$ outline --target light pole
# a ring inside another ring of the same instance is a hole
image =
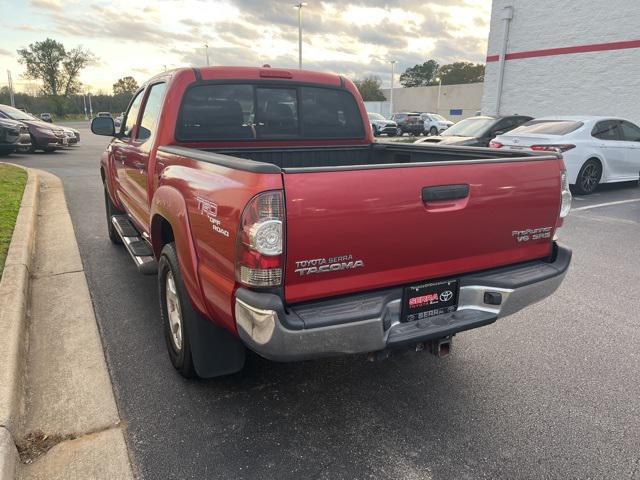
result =
[[[395,66],[396,62],[397,61],[393,60],[389,63],[391,63],[391,80],[390,85],[391,83],[390,92],[390,109],[389,116],[393,115],[394,111],[393,100],[394,80],[395,74]]]
[[[208,44],[204,44],[205,49],[206,65],[208,68],[210,65],[208,50]]]
[[[90,118],[93,119],[93,112],[92,108],[91,95],[89,91],[87,94],[88,95],[89,105]]]
[[[8,80],[8,85],[10,97],[10,102],[11,106],[15,108],[15,103],[13,87],[11,72],[10,70],[7,70]]]
[[[84,112],[85,120],[88,120],[87,113],[86,96],[86,95],[81,96],[83,97]]]
[[[308,5],[305,1],[297,4],[293,6],[298,9],[298,14],[299,34],[299,69],[302,69],[302,8]]]
[[[442,80],[439,76],[435,79],[438,83],[438,94],[437,99],[436,114],[439,114],[440,104],[440,98],[441,90]]]

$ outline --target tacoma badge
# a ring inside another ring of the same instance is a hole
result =
[[[364,263],[363,260],[353,260],[352,254],[340,256],[327,258],[322,258],[307,260],[296,261],[296,267],[295,272],[302,276],[321,273],[325,273],[358,268],[364,267]]]

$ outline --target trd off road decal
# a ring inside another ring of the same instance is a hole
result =
[[[221,221],[217,217],[218,212],[218,208],[217,204],[211,201],[198,196],[197,195],[196,199],[198,203],[198,209],[202,215],[206,216],[211,224],[213,231],[226,237],[230,237],[229,231],[223,228]]]

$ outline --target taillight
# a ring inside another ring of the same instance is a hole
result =
[[[236,277],[239,282],[249,287],[274,287],[282,284],[284,261],[284,252],[283,247],[285,211],[283,191],[268,191],[256,195],[245,208],[241,218],[237,246]]]
[[[545,151],[564,152],[571,149],[575,148],[575,145],[569,144],[551,144],[547,145],[532,145],[530,148],[535,151]]]
[[[566,217],[569,213],[571,208],[572,198],[571,191],[570,193],[569,183],[566,171],[563,170],[561,173],[561,206],[559,216],[562,219]]]
[[[491,141],[489,144],[489,148],[491,148],[498,149],[503,147],[503,144],[499,142],[495,141]]]

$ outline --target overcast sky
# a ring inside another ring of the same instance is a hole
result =
[[[82,45],[97,56],[98,62],[84,71],[80,79],[94,91],[101,89],[107,92],[118,78],[132,74],[140,83],[165,68],[205,64],[204,44],[208,43],[211,63],[217,65],[261,65],[265,63],[280,67],[297,67],[297,11],[293,6],[294,1],[248,0],[221,1],[180,0],[0,0],[0,85],[6,84],[6,70],[11,68],[15,84],[23,84],[23,67],[17,63],[16,50],[51,36],[69,48]],[[398,75],[408,67],[432,57],[443,64],[458,60],[484,62],[492,0],[420,0],[416,2],[370,0],[359,3],[309,0],[303,10],[303,60],[305,68],[340,73],[356,79],[370,74],[379,75],[387,87],[390,81],[390,60],[396,59]]]

